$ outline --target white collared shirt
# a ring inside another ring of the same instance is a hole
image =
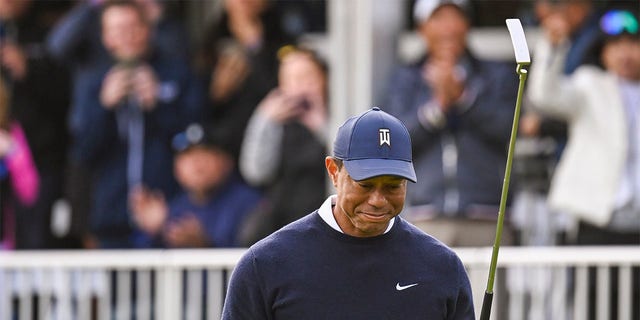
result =
[[[337,196],[335,195],[330,195],[324,202],[319,209],[318,213],[323,220],[331,227],[335,230],[344,233],[338,224],[333,214],[333,206],[335,205]],[[390,231],[393,226],[395,221],[395,217],[390,220],[390,221],[388,226],[384,232],[384,234]]]

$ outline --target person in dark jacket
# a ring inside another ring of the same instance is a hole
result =
[[[486,61],[476,58],[465,45],[470,25],[465,10],[469,4],[462,0],[421,0],[416,2],[414,13],[418,23],[418,32],[429,47],[425,57],[417,63],[399,68],[392,77],[385,106],[385,110],[401,119],[407,126],[412,138],[415,165],[420,181],[408,191],[408,204],[407,217],[428,233],[451,246],[472,245],[492,245],[500,197],[517,89],[517,77],[514,72],[516,64]],[[506,231],[502,243],[510,241]]]
[[[110,1],[103,7],[101,17],[103,42],[110,54],[110,61],[96,65],[89,74],[87,81],[77,84],[81,86],[77,122],[73,128],[74,143],[72,147],[72,156],[92,171],[93,187],[90,220],[91,231],[96,238],[99,246],[105,248],[123,248],[132,246],[132,236],[136,232],[130,213],[128,199],[134,189],[141,186],[159,190],[172,197],[178,186],[172,176],[172,151],[170,145],[171,138],[189,123],[198,118],[202,97],[187,63],[176,55],[163,55],[162,51],[153,49],[151,38],[151,26],[140,6],[135,1]]]
[[[80,1],[56,24],[47,37],[46,42],[46,49],[58,62],[62,63],[71,75],[72,93],[68,116],[68,130],[76,131],[82,116],[82,107],[85,97],[86,82],[90,81],[94,76],[94,70],[101,64],[108,64],[111,60],[110,54],[104,46],[101,39],[101,31],[100,12],[105,0]],[[188,47],[186,31],[180,22],[167,12],[166,4],[157,0],[135,0],[142,8],[153,29],[151,40],[155,51],[162,52],[162,55],[175,55],[184,59],[188,58]],[[91,177],[90,169],[82,166],[72,151],[70,153],[65,183],[64,196],[71,205],[72,216],[70,233],[79,238],[85,240],[84,246],[89,247],[93,245],[86,226],[90,209]]]

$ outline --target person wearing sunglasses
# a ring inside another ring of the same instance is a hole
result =
[[[637,14],[624,10],[609,10],[600,19],[600,41],[593,49],[600,59],[596,65],[582,65],[570,76],[563,75],[562,68],[567,48],[567,34],[545,34],[537,45],[530,73],[528,96],[541,113],[567,121],[569,128],[569,140],[553,177],[548,202],[553,210],[567,213],[577,221],[578,229],[574,244],[583,245],[609,245],[640,244],[640,39]],[[636,300],[639,286],[634,285]]]

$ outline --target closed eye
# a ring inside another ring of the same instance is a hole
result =
[[[368,183],[358,183],[358,185],[359,187],[364,189],[368,189],[372,188],[372,185]]]

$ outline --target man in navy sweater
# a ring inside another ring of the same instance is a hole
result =
[[[474,319],[473,301],[468,277],[460,260],[452,250],[399,217],[406,197],[407,181],[417,182],[413,166],[409,133],[403,123],[378,108],[373,108],[346,121],[338,130],[333,155],[325,159],[326,169],[338,194],[329,197],[319,209],[276,232],[252,246],[239,262],[232,275],[221,319]]]

